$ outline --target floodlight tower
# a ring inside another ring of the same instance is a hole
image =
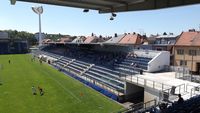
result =
[[[42,6],[38,6],[36,7],[32,7],[32,9],[35,13],[39,15],[39,48],[42,44],[41,35],[41,15],[43,12],[43,7]]]

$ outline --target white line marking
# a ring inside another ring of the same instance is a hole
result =
[[[43,72],[47,73],[47,75],[59,85],[67,92],[71,94],[75,99],[76,97],[76,100],[80,101],[78,103],[82,101],[69,90],[64,87],[60,82],[56,80],[52,77],[50,76],[48,72],[44,71]]]

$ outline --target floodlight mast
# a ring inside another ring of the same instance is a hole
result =
[[[43,12],[43,7],[41,6],[37,6],[39,7],[32,7],[33,13],[34,11],[37,15],[38,13],[39,19],[39,48],[42,44],[41,33],[41,15]]]

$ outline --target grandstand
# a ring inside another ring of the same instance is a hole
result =
[[[141,74],[144,72],[154,72],[158,71],[163,70],[165,65],[169,65],[169,59],[164,60],[164,62],[157,63],[158,60],[165,56],[169,56],[169,52],[161,52],[149,51],[135,50],[134,48],[130,48],[130,46],[121,46],[114,44],[115,45],[109,44],[82,44],[70,43],[66,44],[50,44],[37,54],[46,59],[47,62],[51,62],[51,64],[60,70],[70,75],[73,74],[76,79],[78,78],[82,82],[86,84],[90,83],[92,87],[96,90],[113,99],[120,102],[124,102],[128,101],[133,102],[140,102],[144,101],[144,97],[140,95],[144,95],[144,88],[138,88],[138,90],[134,91],[131,89],[137,87],[125,81],[122,77],[135,76]]]
[[[8,37],[4,38],[0,37],[0,54],[10,54],[23,53],[27,53],[28,51],[28,42],[24,40],[16,39],[9,39]]]
[[[199,92],[194,89],[200,85],[200,84],[195,83],[183,80],[175,79],[175,72],[165,72],[166,67],[169,66],[170,60],[170,53],[165,51],[140,50],[136,49],[132,46],[123,45],[115,43],[114,44],[108,43],[95,44],[93,43],[67,43],[63,44],[50,44],[40,51],[36,53],[41,57],[45,57],[45,60],[56,68],[65,73],[85,84],[97,91],[112,99],[121,103],[129,102],[134,103],[128,110],[126,108],[125,112],[131,112],[135,111],[136,103],[145,103],[140,105],[138,112],[144,107],[142,110],[149,110],[150,105],[157,108],[153,108],[150,110],[160,110],[159,107],[156,107],[160,102],[173,102],[177,101],[177,94],[182,94],[185,100],[189,99],[194,96],[196,96]]]

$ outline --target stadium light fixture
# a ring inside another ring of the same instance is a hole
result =
[[[16,1],[17,0],[10,0],[11,4],[11,5],[15,5]]]
[[[112,16],[111,15],[110,20],[114,20],[114,17]]]
[[[114,18],[118,15],[112,12],[111,15],[110,20],[114,20]]]
[[[112,13],[112,16],[115,17],[118,15],[116,13]]]
[[[43,45],[42,44],[41,35],[41,15],[43,12],[43,7],[42,6],[38,6],[36,7],[35,5],[33,8],[32,6],[33,13],[34,11],[37,15],[38,13],[39,19],[39,46]]]
[[[83,12],[85,13],[89,12],[89,9],[84,9]]]

